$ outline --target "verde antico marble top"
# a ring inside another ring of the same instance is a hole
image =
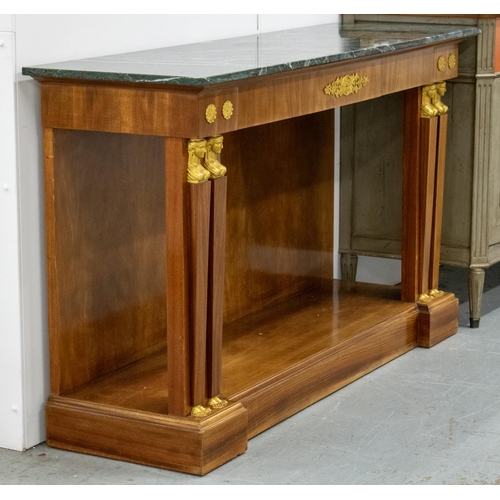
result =
[[[65,78],[91,80],[150,83],[203,86],[341,61],[415,48],[446,41],[450,41],[477,35],[481,32],[476,27],[434,25],[365,23],[358,25],[328,24],[248,36],[92,58],[22,68],[22,74],[37,77]]]

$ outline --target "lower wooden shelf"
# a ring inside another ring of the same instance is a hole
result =
[[[399,287],[343,282],[334,280],[300,293],[225,325],[223,348],[223,396],[229,399],[231,405],[204,418],[168,416],[168,404],[166,351],[161,351],[63,395],[51,397],[47,405],[47,443],[52,446],[197,474],[204,474],[246,450],[248,439],[416,346],[418,333],[416,304],[401,302]]]

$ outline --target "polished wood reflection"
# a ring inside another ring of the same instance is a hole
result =
[[[226,259],[224,311],[224,323],[256,311],[277,300],[308,288],[333,277],[333,180],[334,124],[333,111],[320,113],[239,131],[225,136],[224,165],[230,165],[228,173]]]
[[[154,137],[79,131],[55,130],[53,135],[54,167],[53,171],[54,183],[55,254],[50,286],[56,290],[57,310],[53,322],[57,325],[50,340],[53,344],[52,361],[57,367],[59,379],[55,384],[59,393],[70,390],[166,347],[165,284],[165,184],[163,139]]]
[[[349,379],[356,378],[356,366],[365,364],[372,356],[371,369],[384,363],[393,351],[408,350],[416,345],[415,321],[418,315],[414,305],[399,301],[400,289],[396,287],[327,280],[320,286],[307,290],[225,325],[222,359],[222,390],[225,396],[236,402],[271,386],[278,380],[310,364],[315,365],[321,357],[335,356],[344,361],[324,366],[317,374],[322,373],[312,385],[322,392],[326,390],[322,378],[332,377],[340,384],[347,375]],[[165,353],[160,352],[66,394],[69,398],[126,408],[164,414],[168,414],[167,365]],[[385,321],[389,322],[387,329],[380,338],[375,334],[377,325]],[[368,349],[362,344],[374,340],[378,349]],[[391,329],[391,320],[402,327]],[[294,382],[295,390],[299,390],[300,380]],[[354,360],[354,368],[349,365]]]

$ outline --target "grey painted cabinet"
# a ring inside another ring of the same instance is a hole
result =
[[[459,57],[459,76],[447,83],[447,91],[442,101],[450,107],[449,118],[441,256],[442,263],[469,268],[470,327],[479,327],[485,269],[500,260],[500,15],[429,16],[343,15],[343,25],[379,21],[477,25],[482,31],[480,37],[461,42]],[[355,280],[357,256],[362,255],[397,258],[401,255],[401,166],[403,153],[402,132],[402,94],[394,94],[379,99],[342,108],[341,127],[341,151],[340,248],[343,278]]]

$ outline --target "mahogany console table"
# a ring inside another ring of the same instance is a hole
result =
[[[429,347],[457,332],[458,302],[454,295],[437,289],[447,114],[441,99],[447,79],[457,76],[458,41],[479,34],[477,27],[376,25],[346,30],[334,24],[262,35],[26,68],[22,72],[40,81],[44,130],[51,393],[46,406],[47,442],[50,446],[202,475],[245,451],[248,439],[374,369],[417,346]],[[403,215],[402,286],[395,287],[333,281],[333,108],[378,97],[404,90]]]

